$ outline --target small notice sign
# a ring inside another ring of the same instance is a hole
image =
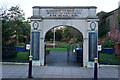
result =
[[[100,45],[98,45],[98,51],[101,51],[102,50],[102,46]]]
[[[26,44],[26,50],[30,50],[30,44]]]

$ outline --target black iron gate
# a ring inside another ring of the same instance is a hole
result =
[[[81,67],[83,67],[83,49],[82,48],[77,48],[78,46],[75,45],[74,44],[71,44],[67,47],[67,63],[69,63],[70,60],[71,59],[71,56],[74,57],[74,59],[75,61],[74,62],[80,65]],[[70,51],[72,51],[72,54],[74,54],[74,55],[70,55]],[[73,52],[73,50],[75,50],[75,52]],[[74,53],[75,53],[75,54]]]

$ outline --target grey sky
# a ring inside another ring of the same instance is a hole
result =
[[[117,8],[118,8],[118,3],[120,0],[0,0],[0,7],[2,7],[6,9],[6,8],[9,9],[11,5],[12,6],[18,5],[20,6],[23,11],[24,9],[25,16],[26,18],[32,16],[32,7],[35,6],[96,6],[97,8],[97,12],[104,11],[109,12]]]

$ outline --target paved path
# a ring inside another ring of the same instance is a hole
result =
[[[36,78],[93,78],[93,69],[80,67],[65,67],[49,66],[43,66],[37,67],[37,66],[35,67],[34,65],[33,70],[33,77]],[[2,78],[27,78],[28,70],[28,66],[26,65],[3,65],[2,68]],[[118,78],[118,68],[107,68],[101,67],[103,68],[99,68],[98,77],[101,78]]]
[[[73,54],[71,50],[69,53],[69,57],[67,57],[67,51],[51,51],[50,54],[49,53],[46,57],[46,65],[51,66],[57,66],[70,67],[79,67],[82,65],[80,63],[76,63],[75,55],[74,52]]]
[[[54,51],[52,52],[48,55],[47,56],[47,62],[46,66],[33,66],[33,77],[36,78],[93,78],[94,72],[94,70],[90,68],[86,68],[80,67],[80,65],[75,63],[74,55],[72,54],[70,54],[69,60],[69,64],[67,61],[67,53],[65,52],[58,52]],[[28,73],[28,65],[3,65],[2,68],[2,78],[23,78],[27,79]],[[103,68],[99,68],[98,73],[98,77],[101,78],[118,78],[118,68],[102,67]]]

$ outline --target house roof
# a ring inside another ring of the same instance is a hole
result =
[[[105,17],[109,17],[109,16],[114,14],[116,11],[120,10],[120,7],[116,9],[108,13],[109,14]]]

